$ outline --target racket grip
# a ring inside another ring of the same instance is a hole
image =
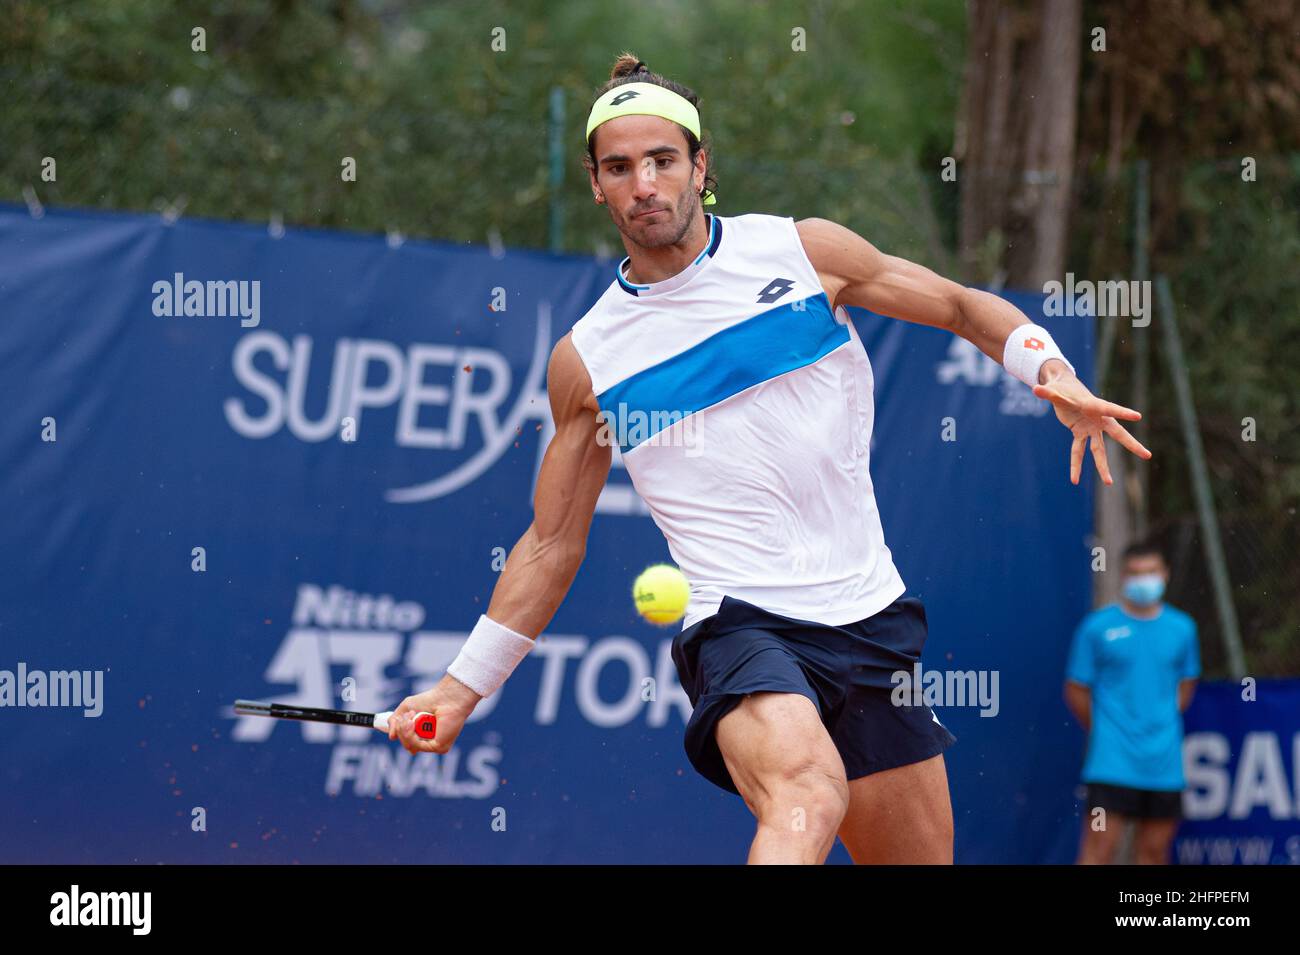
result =
[[[431,740],[436,737],[436,719],[432,714],[425,712],[415,714],[414,729],[417,736],[423,739]],[[389,728],[389,721],[393,715],[393,711],[385,711],[375,715],[373,723],[375,728],[386,733]]]

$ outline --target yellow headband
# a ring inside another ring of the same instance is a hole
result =
[[[593,105],[587,122],[586,135],[589,141],[593,132],[598,126],[611,119],[626,115],[655,115],[677,123],[691,131],[698,141],[700,137],[700,122],[697,108],[677,93],[653,83],[633,82],[614,87],[598,98]],[[702,205],[716,204],[716,197],[706,189],[702,194]]]

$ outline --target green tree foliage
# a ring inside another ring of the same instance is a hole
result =
[[[1300,455],[1300,133],[1300,1],[1242,0],[1234,3],[1176,0],[1136,7],[1120,0],[1098,0],[1085,6],[1085,36],[1095,25],[1106,28],[1106,51],[1084,54],[1077,153],[1083,181],[1076,205],[1072,262],[1092,278],[1133,278],[1132,160],[1144,156],[1151,165],[1151,272],[1170,276],[1248,659],[1253,673],[1300,673]],[[1197,527],[1186,456],[1157,313],[1149,329],[1132,329],[1122,320],[1108,393],[1119,401],[1130,400],[1135,336],[1146,333],[1152,346],[1152,384],[1146,412],[1152,423],[1151,526],[1169,545],[1181,574],[1171,591],[1200,621],[1209,667],[1222,665],[1220,633]],[[1255,441],[1244,440],[1247,417],[1255,422]]]
[[[701,92],[704,127],[714,146],[722,212],[763,211],[837,217],[895,251],[932,261],[946,254],[927,197],[931,174],[919,175],[916,158],[948,141],[959,80],[961,5],[957,0],[927,0],[902,13],[885,0],[851,4],[637,2],[574,5],[539,2],[358,4],[259,0],[172,5],[126,0],[50,5],[40,0],[15,0],[0,46],[0,67],[9,105],[0,121],[0,138],[12,146],[0,159],[0,195],[16,200],[26,184],[51,204],[149,210],[184,197],[184,214],[316,226],[480,242],[495,228],[507,244],[546,247],[549,209],[549,99],[553,86],[565,90],[564,246],[589,253],[611,239],[607,213],[593,205],[581,159],[586,111],[618,52],[631,48],[653,67]],[[58,183],[36,182],[43,156],[59,159]],[[357,159],[357,182],[342,182],[340,162],[346,155]],[[191,30],[206,29],[207,53],[191,50]],[[795,29],[803,29],[806,52],[795,52]]]

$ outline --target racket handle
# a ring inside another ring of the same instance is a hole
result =
[[[416,735],[422,739],[431,740],[436,737],[436,719],[432,714],[425,712],[415,714],[414,727]],[[387,733],[389,728],[388,721],[393,715],[393,711],[386,711],[375,715],[373,722],[374,728]]]

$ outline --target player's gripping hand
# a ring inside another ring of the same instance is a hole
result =
[[[1142,419],[1140,412],[1104,400],[1094,395],[1061,362],[1049,362],[1056,367],[1047,373],[1046,383],[1033,386],[1033,395],[1052,402],[1057,418],[1074,434],[1070,458],[1070,480],[1075,484],[1079,483],[1085,445],[1090,445],[1095,464],[1105,485],[1114,484],[1107,462],[1103,434],[1109,435],[1123,447],[1145,461],[1153,455],[1121,425],[1117,419],[1134,421]]]
[[[444,675],[441,681],[431,690],[405,698],[395,710],[388,722],[390,740],[399,740],[407,751],[415,754],[426,752],[445,754],[450,750],[469,716],[482,697],[449,675]],[[435,739],[429,740],[420,738],[414,731],[414,716],[421,712],[431,713],[436,721]]]

